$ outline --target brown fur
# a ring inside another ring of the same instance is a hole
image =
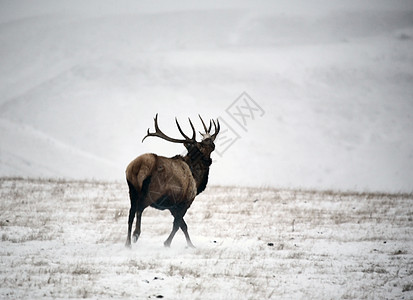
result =
[[[146,197],[140,201],[139,206],[143,209],[156,203],[163,196],[170,196],[168,203],[172,206],[181,204],[183,201],[189,207],[196,195],[197,187],[188,164],[180,157],[172,158],[168,158],[154,154],[143,154],[131,162],[126,169],[126,178],[135,188],[139,195],[142,193],[142,189],[143,181],[150,176],[151,178]]]
[[[152,154],[143,154],[132,161],[128,166],[126,170],[126,178],[137,190],[139,192],[141,191],[143,182],[152,172],[155,167],[156,163],[156,156]]]

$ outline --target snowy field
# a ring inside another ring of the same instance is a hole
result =
[[[0,258],[0,298],[22,299],[51,298],[72,298],[208,299],[413,299],[413,221],[412,194],[346,193],[277,189],[261,189],[213,186],[197,197],[187,214],[186,220],[196,249],[188,249],[182,232],[178,232],[169,250],[162,246],[172,227],[172,218],[168,213],[149,208],[144,212],[141,238],[130,250],[124,247],[127,229],[128,193],[125,183],[85,181],[58,181],[11,179],[0,179],[0,233],[1,237]]]

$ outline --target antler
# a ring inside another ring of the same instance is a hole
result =
[[[212,126],[211,121],[210,119],[209,129],[208,130],[201,116],[199,115],[198,115],[202,123],[206,134],[209,134]]]
[[[163,133],[159,128],[158,123],[158,115],[157,113],[154,119],[155,127],[155,132],[151,133],[148,127],[147,135],[142,139],[142,143],[148,136],[159,137],[168,141],[176,143],[194,143],[196,142],[195,137],[196,137],[196,133],[193,125],[190,119],[189,120],[193,133],[192,138],[189,138],[182,130],[176,118],[175,118],[178,129],[182,135],[185,139],[186,140],[172,138]]]
[[[216,124],[214,120],[212,120],[212,121],[214,125],[215,131],[213,135],[211,137],[212,141],[215,141],[216,137],[218,134],[220,130],[220,126],[219,119],[217,119],[217,123]]]
[[[178,122],[177,118],[175,118],[175,119],[178,129],[183,137],[187,140],[195,141],[196,135],[195,129],[190,119],[191,118],[188,118],[190,125],[193,131],[193,135],[192,138],[189,138],[182,130]]]
[[[199,117],[203,125],[205,132],[205,134],[204,134],[200,132],[200,133],[203,137],[203,139],[210,138],[214,141],[216,137],[220,130],[220,126],[218,118],[217,120],[217,125],[213,119],[211,123],[211,119],[210,121],[208,130],[203,120],[199,114]],[[212,128],[212,122],[214,124],[215,131],[213,135],[210,134]]]

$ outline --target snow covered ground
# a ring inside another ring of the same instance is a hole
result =
[[[163,2],[139,1],[87,1],[42,1],[0,1],[0,176],[123,179],[125,166],[137,155],[148,152],[171,156],[184,151],[183,147],[152,138],[140,143],[157,112],[163,129],[172,136],[180,135],[173,122],[176,115],[184,124],[188,116],[195,120],[199,112],[205,119],[221,117],[224,130],[218,140],[210,182],[219,185],[261,186],[372,191],[411,192],[413,173],[413,37],[413,3],[408,1],[212,1],[197,3],[186,1]],[[245,108],[245,99],[236,100],[245,90],[260,108],[252,113]],[[243,119],[235,115],[237,107],[245,115]]]
[[[128,193],[125,184],[87,181],[63,181],[0,179],[0,298],[22,299],[51,298],[76,298],[203,299],[413,299],[413,244],[412,227],[413,221],[412,194],[348,193],[324,192],[287,189],[263,189],[213,186],[209,188],[195,200],[186,217],[190,233],[196,249],[187,249],[183,232],[178,232],[169,250],[162,246],[172,227],[172,218],[168,212],[148,208],[143,214],[141,239],[130,250],[124,247],[127,229]]]

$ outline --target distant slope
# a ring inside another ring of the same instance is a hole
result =
[[[0,134],[1,138],[0,151],[0,176],[48,177],[69,178],[113,178],[115,173],[120,175],[122,171],[115,164],[65,144],[40,132],[28,127],[24,125],[18,125],[0,118]]]

